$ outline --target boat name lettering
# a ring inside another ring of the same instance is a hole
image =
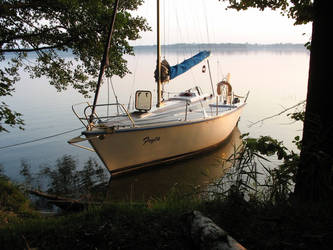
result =
[[[152,144],[156,142],[160,141],[160,137],[156,137],[152,138],[148,136],[144,138],[143,139],[143,145],[148,144],[146,143],[151,144]]]

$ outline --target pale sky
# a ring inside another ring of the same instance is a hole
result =
[[[227,4],[216,0],[161,0],[161,38],[162,44],[187,43],[259,43],[263,44],[278,43],[305,43],[309,41],[311,36],[311,24],[294,26],[294,20],[281,15],[279,11],[273,11],[269,9],[262,11],[255,9],[250,9],[246,11],[225,10]],[[139,8],[138,14],[146,18],[153,30],[142,34],[142,39],[130,43],[133,45],[147,45],[156,44],[156,0],[146,0],[143,6]]]

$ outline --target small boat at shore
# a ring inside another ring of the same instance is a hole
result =
[[[164,99],[162,85],[170,81],[207,60],[207,64],[210,72],[208,57],[210,56],[210,51],[201,51],[195,55],[174,66],[170,66],[166,60],[161,61],[161,46],[159,40],[159,29],[158,27],[157,46],[157,65],[155,73],[155,78],[157,85],[157,99],[156,106],[152,104],[152,93],[148,90],[137,90],[135,96],[135,109],[131,110],[119,103],[97,104],[98,93],[105,66],[102,59],[101,70],[93,105],[87,105],[83,111],[83,115],[79,116],[73,107],[73,111],[86,128],[81,135],[68,141],[72,145],[96,152],[110,173],[124,172],[139,168],[182,159],[216,146],[226,140],[236,126],[246,102],[248,94],[244,97],[235,95],[230,84],[230,74],[215,85],[210,77],[207,82],[211,85],[211,93],[204,93],[198,85]],[[77,143],[88,141],[92,148]],[[113,24],[111,24],[108,40],[110,44]],[[108,43],[105,50],[104,58],[107,58],[109,45]],[[207,68],[203,65],[202,72]],[[110,114],[110,110],[115,111]]]

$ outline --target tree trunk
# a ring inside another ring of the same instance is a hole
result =
[[[198,211],[193,211],[185,215],[185,219],[189,233],[194,245],[197,249],[204,250],[246,250],[243,246],[235,240],[226,232],[221,228],[214,223],[210,218],[204,216]]]
[[[332,70],[330,61],[332,48],[330,22],[330,1],[314,0],[314,13],[310,60],[307,100],[303,133],[303,140],[300,161],[296,177],[295,196],[297,200],[305,202],[310,201],[321,201],[333,199],[332,183],[333,149],[333,117],[331,109],[333,97],[330,91],[332,82],[330,77]]]

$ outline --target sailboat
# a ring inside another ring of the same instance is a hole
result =
[[[83,112],[83,116],[79,116],[73,105],[73,111],[86,128],[81,135],[71,139],[68,143],[97,153],[99,157],[111,174],[121,173],[144,167],[182,159],[193,155],[216,146],[226,140],[236,126],[246,102],[248,93],[244,98],[233,93],[229,75],[214,85],[210,76],[211,93],[205,94],[198,85],[167,98],[163,94],[162,85],[183,74],[203,61],[208,59],[211,51],[202,51],[181,63],[171,67],[166,60],[161,61],[161,50],[159,30],[159,0],[157,0],[157,63],[155,78],[157,86],[157,105],[152,105],[152,93],[148,90],[138,90],[135,94],[135,110],[130,110],[120,103],[96,104],[109,50],[115,16],[117,10],[118,0],[116,0],[107,43],[102,61],[97,87],[93,105],[87,105]],[[101,108],[113,109],[113,114],[101,115],[96,110]],[[78,143],[88,141],[92,147],[84,146]],[[207,63],[210,73],[209,61]]]

